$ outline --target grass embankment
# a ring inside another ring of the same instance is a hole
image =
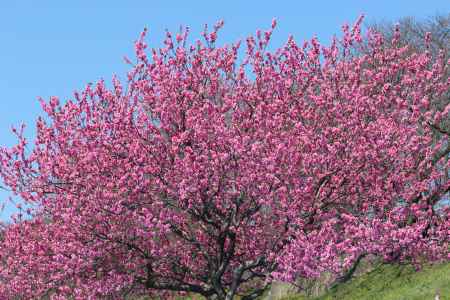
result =
[[[440,295],[440,300],[446,299],[450,300],[450,264],[446,264],[424,267],[421,271],[417,272],[410,266],[386,265],[381,265],[372,271],[337,286],[329,290],[325,295],[315,298],[310,298],[302,296],[291,296],[283,298],[283,300],[326,300],[330,299],[361,300],[367,299],[386,300],[433,300],[438,291]]]

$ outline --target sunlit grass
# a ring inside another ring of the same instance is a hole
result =
[[[371,299],[384,300],[416,300],[433,299],[438,291],[440,295],[440,300],[446,299],[450,300],[450,263],[438,265],[425,267],[417,273],[412,266],[388,265],[381,265],[372,271],[367,273],[348,282],[337,286],[329,291],[323,296],[316,298],[309,298],[302,296],[288,296],[282,300],[325,300],[334,299],[357,300]]]

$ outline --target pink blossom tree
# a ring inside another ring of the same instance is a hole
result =
[[[274,27],[247,39],[245,55],[239,56],[240,45],[215,46],[220,23],[210,33],[205,29],[203,41],[187,47],[187,29],[173,37],[168,33],[164,48],[146,52],[145,32],[136,43],[137,62],[133,65],[125,87],[115,78],[111,90],[101,80],[61,105],[55,96],[41,105],[47,116],[37,120],[37,137],[32,145],[17,131],[19,142],[15,147],[1,150],[1,174],[5,183],[27,203],[32,204],[31,218],[18,220],[5,228],[0,247],[0,296],[9,299],[28,299],[49,296],[53,299],[117,299],[132,295],[172,295],[195,292],[209,299],[254,299],[263,293],[273,278],[292,281],[299,277],[314,277],[324,270],[344,275],[363,255],[374,254],[389,260],[415,261],[449,259],[449,210],[437,204],[449,190],[449,133],[438,125],[449,116],[450,106],[439,108],[431,104],[449,90],[449,62],[442,56],[432,62],[428,52],[409,52],[406,46],[398,46],[398,31],[387,48],[380,34],[370,32],[362,38],[359,20],[353,28],[344,25],[343,36],[324,48],[315,38],[299,47],[291,37],[279,50],[269,52],[266,48]],[[353,49],[359,45],[371,48],[365,55],[354,55]]]

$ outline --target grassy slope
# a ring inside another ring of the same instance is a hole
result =
[[[430,267],[426,267],[422,270],[416,273],[411,266],[404,266],[382,265],[370,272],[338,286],[331,290],[325,295],[314,300],[336,299],[355,300],[371,299],[384,300],[421,300],[434,299],[436,291],[440,291],[441,300],[450,299],[450,263]],[[283,300],[306,300],[312,298],[306,298],[302,296],[289,296]]]

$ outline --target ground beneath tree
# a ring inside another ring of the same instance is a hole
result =
[[[436,294],[440,293],[440,300],[450,299],[450,264],[445,264],[426,267],[417,273],[412,266],[406,265],[401,266],[395,265],[381,265],[372,271],[353,279],[346,283],[337,286],[321,297],[315,298],[310,298],[299,295],[293,295],[281,299],[284,300],[324,300],[329,299],[362,300],[366,299],[389,300],[420,300],[435,299]]]

